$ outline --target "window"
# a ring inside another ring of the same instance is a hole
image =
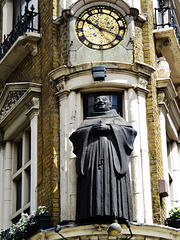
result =
[[[173,186],[173,170],[172,155],[172,143],[168,137],[167,138],[167,152],[168,164],[168,168],[169,184],[169,190],[170,204],[170,208],[173,207],[174,203],[174,198],[173,191],[174,193]]]
[[[13,29],[20,19],[21,16],[24,15],[25,11],[25,8],[27,5],[26,1],[27,0],[4,0],[2,6],[2,38],[4,41],[4,34],[7,38],[7,36]],[[30,11],[30,7],[33,5],[35,9],[34,11],[37,12],[38,10],[38,1],[36,0],[31,0],[29,3],[28,8]],[[33,25],[36,30],[38,27],[38,20],[35,18],[34,17]]]
[[[115,109],[119,115],[120,114],[122,117],[122,93],[99,92],[95,93],[92,93],[84,95],[83,99],[84,107],[84,117],[85,119],[88,115],[89,117],[92,111],[93,113],[94,104],[96,97],[101,96],[99,95],[104,95],[109,97],[109,99],[112,104],[112,109]]]
[[[30,208],[30,190],[31,186],[30,182],[31,168],[31,157],[30,153],[31,143],[30,145],[31,137],[31,132],[30,130],[26,130],[18,139],[14,141],[13,146],[13,156],[12,160],[13,172],[12,178],[13,184],[13,196],[15,196],[15,201],[13,201],[13,209],[12,207],[13,213],[12,221],[13,220],[17,221],[19,217],[20,217],[22,212],[28,212]]]
[[[3,90],[5,94],[1,97],[0,102],[2,103],[0,111],[5,108],[6,114],[1,115],[1,123],[0,127],[2,132],[1,136],[4,143],[4,147],[3,151],[0,151],[0,192],[1,190],[0,201],[1,210],[0,217],[0,229],[6,229],[12,225],[12,222],[16,222],[20,217],[22,212],[26,213],[34,211],[37,209],[37,179],[38,139],[38,121],[39,99],[41,91],[41,85],[32,83],[19,83],[7,84]],[[16,100],[15,104],[9,104],[10,108],[5,107],[7,103],[11,103],[12,98]],[[7,138],[3,138],[7,132]]]
[[[17,24],[20,18],[24,13],[25,8],[26,4],[26,1],[24,0],[14,0],[13,3],[13,27]]]

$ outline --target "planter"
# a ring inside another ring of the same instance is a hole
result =
[[[178,217],[174,220],[172,220],[168,218],[166,220],[166,225],[171,226],[169,227],[180,228],[180,217]]]
[[[180,217],[178,217],[175,221],[175,228],[180,228]]]
[[[50,220],[50,215],[40,215],[36,216],[39,229],[46,229],[50,228],[51,218]]]

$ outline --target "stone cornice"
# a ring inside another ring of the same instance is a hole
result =
[[[83,239],[89,240],[92,239],[102,239],[107,240],[112,239],[116,239],[116,237],[112,237],[108,236],[107,231],[108,226],[109,228],[109,224],[94,224],[92,225],[84,225],[80,226],[72,225],[62,226],[62,228],[60,232],[63,236],[69,239],[74,240],[78,238]],[[133,236],[133,239],[143,239],[145,238],[154,239],[154,238],[158,240],[162,239],[165,240],[174,240],[179,239],[180,235],[180,230],[178,229],[173,228],[165,226],[152,224],[153,225],[147,224],[143,224],[131,223],[131,228]],[[58,239],[59,234],[55,232],[53,227],[53,229],[48,229],[45,231],[41,231],[37,233],[37,234],[30,238],[30,240],[37,240],[48,239],[46,240],[54,239]],[[123,234],[119,238],[128,239],[130,235],[129,231],[125,225],[126,224],[122,224],[121,226],[123,230]]]
[[[152,66],[139,62],[132,64],[116,62],[98,62],[94,63],[87,63],[81,64],[71,67],[66,66],[62,66],[50,72],[49,75],[50,81],[55,81],[58,92],[56,96],[60,96],[64,92],[68,93],[72,90],[78,90],[85,91],[89,89],[96,91],[100,87],[102,91],[104,91],[111,88],[111,91],[116,90],[120,88],[124,89],[133,87],[134,89],[138,89],[138,91],[142,91],[146,93],[148,92],[147,88],[148,82],[152,74],[156,70]],[[94,81],[92,75],[92,66],[98,66],[100,65],[106,67],[106,76],[105,81],[101,82],[97,81],[97,82]]]
[[[91,71],[93,66],[101,65],[105,66],[107,71],[109,70],[112,71],[112,70],[115,72],[122,72],[126,73],[131,72],[135,74],[139,74],[144,76],[148,79],[155,70],[156,69],[147,64],[140,62],[136,62],[135,64],[131,64],[118,62],[94,62],[93,64],[91,63],[86,63],[73,66],[70,67],[66,65],[62,66],[59,67],[50,72],[49,75],[50,79],[55,81],[59,79],[59,78],[66,77],[70,75],[84,73],[88,71]]]

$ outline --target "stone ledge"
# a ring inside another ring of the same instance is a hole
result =
[[[123,233],[121,236],[115,237],[108,236],[107,232],[108,224],[94,224],[92,225],[80,225],[82,226],[75,225],[63,226],[63,227],[60,231],[61,234],[68,239],[75,240],[99,240],[104,239],[102,240],[108,239],[106,240],[117,239],[122,239],[130,236],[130,234],[128,228],[123,224],[121,225],[123,229]],[[180,239],[180,229],[177,229],[161,225],[156,225],[131,223],[131,228],[133,235],[132,239],[137,240],[153,239],[160,240],[176,240]],[[30,240],[44,240],[42,239],[50,240],[54,240],[63,239],[54,231],[54,227],[50,229],[44,230],[40,230],[37,234],[30,238]]]
[[[16,68],[27,55],[30,51],[32,55],[35,56],[37,52],[37,43],[41,38],[41,34],[32,32],[28,32],[18,38],[16,42],[14,43],[7,53],[0,61],[0,82],[4,82]]]

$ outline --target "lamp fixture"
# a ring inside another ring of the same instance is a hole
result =
[[[108,229],[107,228],[108,235],[113,236],[120,236],[118,235],[122,234],[123,230],[117,220],[113,220],[115,221],[110,225]]]
[[[118,236],[123,233],[123,229],[122,228],[116,219],[115,219],[113,223],[111,224],[107,230],[109,236]],[[132,232],[131,228],[130,227],[130,223],[128,219],[125,219],[125,223],[128,228],[130,233],[130,237],[129,238],[125,238],[125,240],[127,240],[131,239],[133,235]]]
[[[92,73],[94,81],[104,81],[106,76],[105,73],[106,75],[106,70],[104,66],[96,66],[92,67]]]

